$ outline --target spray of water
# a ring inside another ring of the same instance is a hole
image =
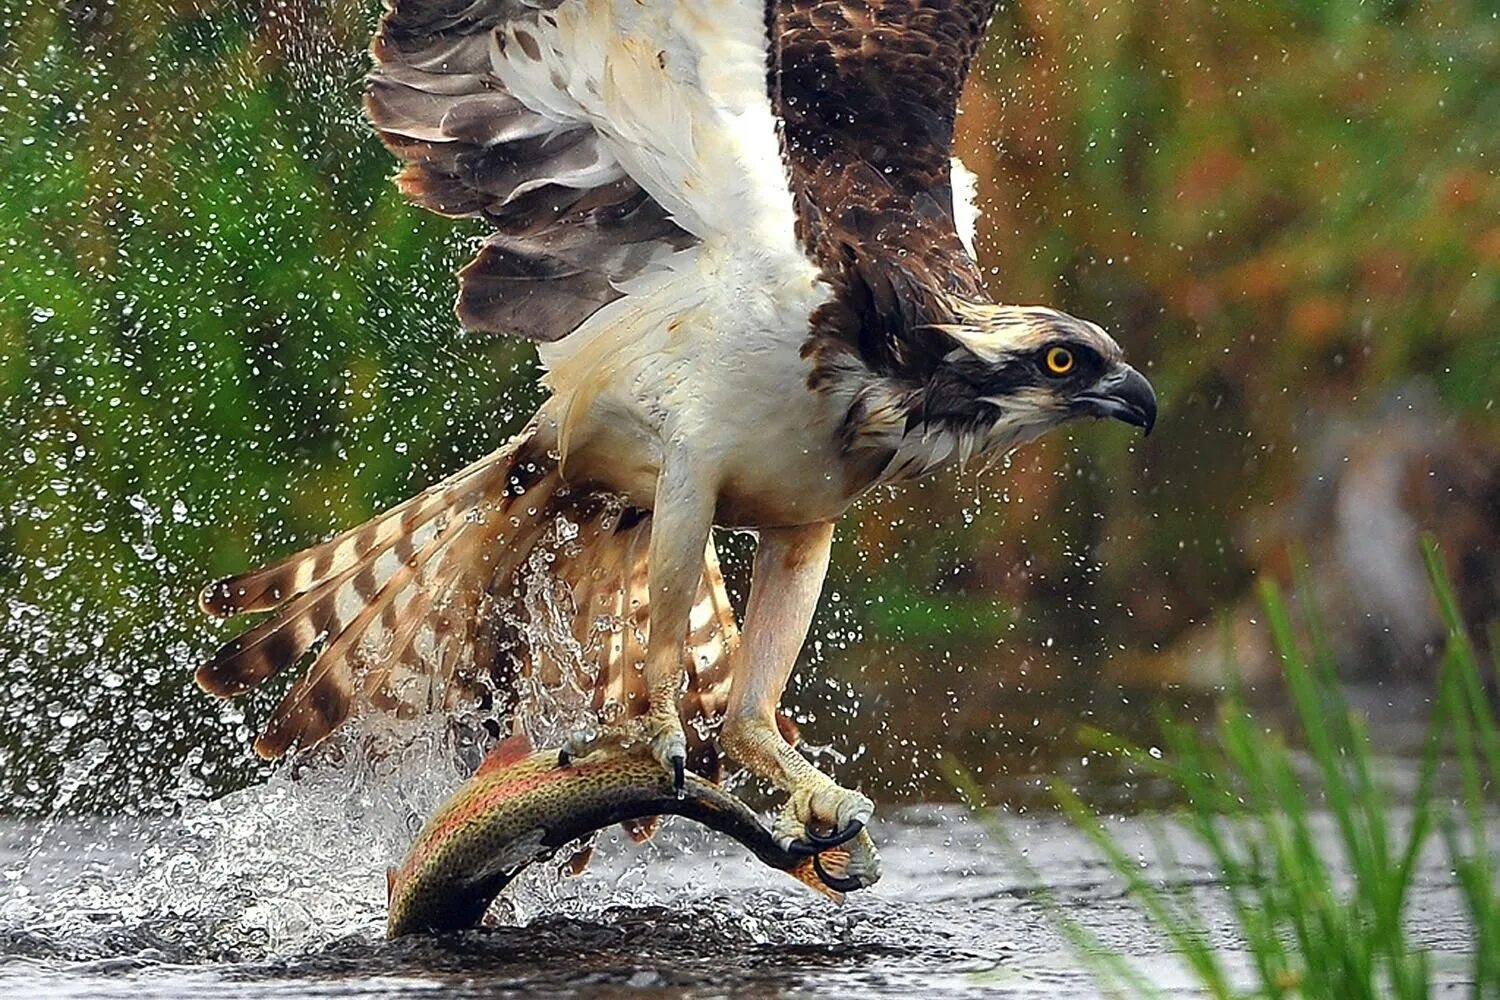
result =
[[[4,866],[0,891],[0,933],[43,956],[100,959],[126,954],[177,961],[254,961],[307,954],[350,939],[376,940],[383,934],[386,910],[385,869],[399,863],[426,816],[471,772],[489,739],[482,715],[428,716],[406,721],[367,712],[312,754],[277,767],[266,782],[211,800],[200,775],[201,751],[190,751],[178,771],[175,815],[98,824],[71,817],[70,807],[109,756],[108,743],[95,739],[66,765],[50,818],[32,824]],[[766,889],[765,873],[737,851],[679,823],[658,843],[638,848],[613,831],[600,836],[606,859],[589,878],[565,880],[554,866],[536,866],[496,903],[490,921],[517,926],[546,915],[586,920],[621,919],[620,907],[669,906],[748,941],[795,940],[801,920],[811,920],[824,935],[827,921],[785,887]],[[578,527],[561,518],[522,574],[519,628],[533,648],[545,648],[555,669],[522,678],[514,722],[545,746],[587,721],[593,674],[591,651],[576,639],[569,594],[548,571],[558,552],[575,541]],[[671,877],[672,861],[689,861],[683,877]]]

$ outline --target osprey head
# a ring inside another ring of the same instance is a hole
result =
[[[1051,428],[1076,417],[1114,418],[1150,432],[1157,414],[1156,396],[1148,380],[1124,361],[1120,346],[1097,325],[1046,307],[960,303],[954,310],[958,321],[932,328],[946,337],[949,348],[940,363],[933,366],[911,412],[908,439],[915,433],[928,440],[941,433],[959,440],[958,453],[994,454],[1029,441]]]
[[[1124,361],[1121,347],[1097,325],[1044,306],[967,306],[961,323],[941,327],[957,345],[939,366],[929,387],[928,408],[991,408],[1000,419],[1054,425],[1077,416],[1112,417],[1150,432],[1157,413],[1155,394],[1148,380]]]

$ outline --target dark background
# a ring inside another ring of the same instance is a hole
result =
[[[1343,665],[1377,711],[1399,720],[1421,715],[1434,625],[1416,557],[1419,531],[1437,532],[1481,636],[1500,608],[1500,177],[1500,19],[1492,3],[1025,0],[1003,6],[964,102],[958,153],[980,177],[980,254],[997,298],[1051,303],[1109,327],[1159,388],[1163,418],[1145,442],[1120,426],[1084,425],[1056,435],[981,481],[950,476],[865,500],[843,523],[823,610],[792,696],[809,739],[853,755],[836,770],[886,798],[948,794],[931,767],[935,751],[954,750],[1002,792],[1027,776],[1082,767],[1071,738],[1080,723],[1136,728],[1159,702],[1198,713],[1228,674],[1220,636],[1232,638],[1238,670],[1257,685],[1273,676],[1251,595],[1257,574],[1284,578],[1305,559]],[[478,230],[406,207],[388,180],[394,164],[363,124],[358,101],[375,6],[341,0],[270,3],[0,3],[0,763],[0,809],[156,809],[255,777],[248,737],[269,701],[222,706],[196,691],[190,672],[224,632],[194,610],[200,585],[351,526],[505,440],[538,402],[529,348],[461,333],[452,315],[453,277]],[[729,539],[731,577],[742,585],[749,540]]]

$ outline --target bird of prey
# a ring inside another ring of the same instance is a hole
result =
[[[277,563],[209,586],[201,602],[215,616],[274,612],[225,646],[196,674],[201,687],[222,697],[245,693],[282,669],[308,661],[255,743],[266,758],[316,744],[357,711],[428,712],[481,700],[507,719],[547,691],[577,691],[593,721],[564,747],[574,757],[605,736],[647,743],[664,768],[717,774],[719,751],[788,794],[775,825],[783,842],[853,843],[852,871],[873,879],[875,859],[862,828],[874,809],[867,796],[838,784],[795,749],[777,708],[820,596],[836,521],[864,491],[998,456],[1077,416],[1116,418],[1149,431],[1157,411],[1152,388],[1100,326],[1043,306],[999,304],[988,295],[963,235],[950,156],[958,100],[995,0],[392,0],[375,38],[365,108],[380,137],[402,162],[397,184],[420,207],[489,224],[477,257],[460,272],[457,313],[464,326],[535,341],[550,395],[512,442],[365,524]],[[742,622],[729,603],[714,551],[714,526],[755,530],[759,541]]]

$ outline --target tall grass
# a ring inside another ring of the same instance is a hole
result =
[[[1415,874],[1424,852],[1445,851],[1465,910],[1474,996],[1500,996],[1500,893],[1486,825],[1495,821],[1496,779],[1500,777],[1500,730],[1486,693],[1481,665],[1460,616],[1439,552],[1430,540],[1423,544],[1432,590],[1448,634],[1414,791],[1406,805],[1393,804],[1366,721],[1345,700],[1325,637],[1314,615],[1299,634],[1279,588],[1267,581],[1260,591],[1292,705],[1293,725],[1286,739],[1248,710],[1239,692],[1232,692],[1210,729],[1163,719],[1165,753],[1157,755],[1096,733],[1090,741],[1169,781],[1184,798],[1177,821],[1217,871],[1253,970],[1231,973],[1192,897],[1171,887],[1179,882],[1170,838],[1158,837],[1168,877],[1161,882],[1148,875],[1071,788],[1056,782],[1052,789],[1063,810],[1106,858],[1155,929],[1213,997],[1426,998],[1434,988],[1431,956],[1409,936]],[[1154,987],[1122,957],[1111,953],[1049,898],[1042,899],[1056,924],[1094,971],[1102,987],[1117,995],[1153,995]],[[1018,866],[1030,866],[990,815],[990,829]],[[973,783],[960,768],[952,768],[954,780],[972,803],[977,801]]]

